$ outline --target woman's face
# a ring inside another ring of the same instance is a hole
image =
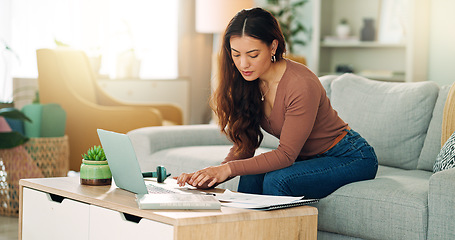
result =
[[[252,37],[246,36],[234,36],[230,38],[231,54],[235,65],[246,81],[253,81],[259,78],[269,70],[271,65],[271,57],[275,54],[277,42],[276,40],[269,46],[260,40]]]

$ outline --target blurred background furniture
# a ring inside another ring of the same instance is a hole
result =
[[[40,99],[41,103],[59,103],[67,114],[66,133],[69,137],[70,155],[70,170],[79,171],[81,160],[81,154],[91,146],[100,144],[96,131],[99,128],[124,133],[133,129],[150,126],[173,125],[182,125],[182,112],[180,108],[171,104],[145,104],[123,102],[113,98],[99,87],[93,70],[86,54],[82,51],[69,48],[58,48],[54,49],[37,49],[38,80]]]
[[[26,178],[59,177],[63,177],[67,175],[69,168],[69,147],[68,138],[65,134],[66,112],[57,104],[41,104],[35,103],[24,106],[22,112],[14,108],[4,109],[0,109],[0,215],[11,216],[18,216],[19,208],[19,180]]]
[[[5,149],[0,149],[0,215],[7,216],[18,216],[19,212],[19,180],[26,178],[61,177],[67,176],[69,165],[69,146],[68,135],[61,137],[48,137],[32,138],[24,144],[13,148]]]

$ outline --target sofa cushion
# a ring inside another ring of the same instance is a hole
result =
[[[450,87],[451,86],[443,86],[440,90],[434,109],[427,133],[421,153],[419,157],[417,168],[422,170],[433,171],[433,166],[435,162],[436,157],[440,151],[441,147],[441,139],[442,127],[443,111],[444,107]]]
[[[396,83],[375,81],[351,74],[344,74],[332,82],[331,89],[331,101],[334,109],[338,111],[340,117],[365,138],[374,148],[380,164],[405,169],[416,169],[419,157],[438,94],[439,88],[435,82]]]
[[[326,76],[322,76],[318,79],[320,79],[321,83],[324,88],[329,99],[331,98],[331,90],[330,86],[334,79],[338,78],[338,75],[324,75]]]
[[[354,237],[348,236],[332,233],[321,231],[318,230],[317,236],[317,240],[364,240],[360,238],[356,238]]]
[[[322,231],[368,239],[402,239],[405,235],[407,239],[425,239],[428,225],[428,201],[429,179],[432,173],[427,171],[415,170],[402,170],[402,169],[380,166],[378,172],[376,179],[352,183],[342,187],[315,205],[318,209],[318,229]]]

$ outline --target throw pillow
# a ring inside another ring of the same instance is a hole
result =
[[[433,172],[436,173],[436,172],[455,167],[455,132],[454,132],[445,143],[441,149],[440,153],[437,156],[435,163],[433,167]]]
[[[423,146],[434,108],[440,90],[436,83],[429,81],[406,83],[386,82],[376,81],[352,74],[344,74],[331,82],[331,102],[338,115],[363,137],[367,140],[374,149],[380,165],[411,170],[417,167],[419,156]],[[434,160],[441,146],[439,148],[433,157]],[[435,163],[431,162],[430,171]]]

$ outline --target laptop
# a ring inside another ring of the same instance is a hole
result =
[[[212,195],[206,195],[198,191],[190,191],[195,187],[186,187],[182,188],[177,185],[175,179],[166,179],[163,184],[156,181],[149,181],[145,182],[131,141],[128,135],[105,130],[101,129],[97,129],[98,135],[108,161],[109,166],[116,186],[120,188],[137,194],[136,199],[138,204],[141,209],[220,209],[221,203]]]

